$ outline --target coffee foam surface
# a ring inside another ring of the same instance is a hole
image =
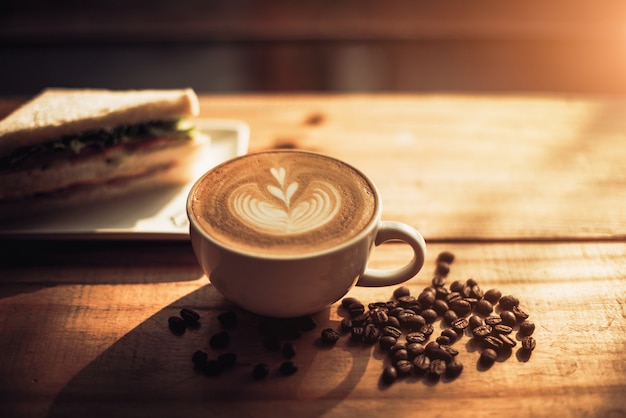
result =
[[[335,247],[361,232],[372,221],[377,209],[376,196],[372,187],[360,173],[342,162],[312,153],[275,152],[251,154],[217,167],[205,175],[193,190],[191,210],[200,227],[217,242],[240,251],[270,255],[292,255],[316,252]]]

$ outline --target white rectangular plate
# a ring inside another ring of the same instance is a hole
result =
[[[199,166],[193,181],[183,186],[162,188],[102,203],[86,205],[61,212],[0,224],[0,239],[104,239],[135,240],[186,240],[189,236],[186,203],[188,193],[195,181],[205,172],[222,162],[234,157],[245,154],[248,150],[249,128],[245,122],[236,120],[199,119],[195,122],[200,130],[212,138],[206,157]]]

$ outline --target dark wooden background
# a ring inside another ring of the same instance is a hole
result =
[[[46,86],[136,88],[190,86],[203,93],[320,91],[501,92],[542,92],[626,94],[626,3],[619,1],[549,1],[453,0],[449,1],[295,0],[260,1],[254,0],[205,1],[201,0],[84,0],[3,0],[0,4],[0,93],[7,95],[31,94]]]

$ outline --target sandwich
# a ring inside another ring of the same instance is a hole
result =
[[[209,140],[194,129],[191,118],[199,114],[198,99],[192,89],[170,90],[137,90],[121,91],[86,89],[55,89],[45,90],[0,121],[0,218],[50,210],[127,195],[132,192],[173,184],[183,184],[192,180],[192,167],[200,151]]]

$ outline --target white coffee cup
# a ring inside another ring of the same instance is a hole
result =
[[[295,317],[320,311],[339,300],[354,286],[387,286],[399,284],[413,277],[423,267],[426,245],[420,233],[405,223],[381,220],[382,208],[380,195],[374,184],[359,170],[339,160],[316,153],[294,150],[274,150],[250,154],[227,161],[204,174],[191,189],[187,202],[187,214],[190,221],[190,238],[197,259],[213,286],[227,298],[242,308],[257,314],[275,317]],[[413,256],[406,264],[395,269],[377,270],[366,267],[373,247],[391,240],[403,241],[412,248]]]

